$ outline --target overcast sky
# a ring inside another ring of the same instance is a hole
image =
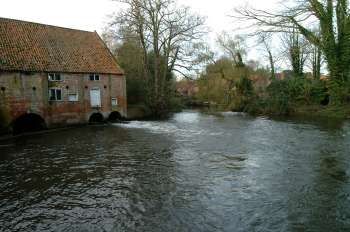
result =
[[[101,32],[108,19],[108,15],[110,15],[114,12],[118,11],[118,3],[108,0],[1,0],[0,13],[0,17],[10,18],[36,22],[72,28]],[[270,9],[276,7],[275,0],[266,0],[262,1],[252,0],[178,0],[179,4],[188,5],[196,12],[207,17],[207,23],[213,33],[219,32],[223,30],[229,30],[239,23],[226,16],[232,13],[234,7],[242,6],[248,3],[257,7]]]
[[[10,18],[41,23],[71,28],[92,31],[96,30],[100,34],[109,20],[108,16],[120,9],[119,3],[114,2],[111,0],[1,0],[0,11],[0,17]],[[265,0],[261,1],[255,0],[178,0],[179,4],[190,6],[194,12],[207,17],[207,24],[210,31],[209,38],[212,44],[217,34],[224,30],[235,33],[233,30],[238,27],[242,22],[237,21],[227,16],[232,14],[234,8],[248,4],[260,9],[273,9],[278,7],[277,0]],[[255,55],[257,51],[250,51],[250,53]]]

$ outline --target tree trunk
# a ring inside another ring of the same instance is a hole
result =
[[[268,51],[270,66],[270,70],[271,74],[270,78],[272,81],[275,77],[275,67],[274,63],[273,56],[270,50]]]
[[[346,89],[346,83],[348,79],[347,73],[349,73],[349,68],[344,69],[344,65],[341,63],[328,63],[328,68],[330,72],[330,79],[328,82],[328,86],[330,97],[330,103],[333,105],[343,104],[348,94],[348,89]]]
[[[321,55],[322,55],[321,51],[318,47],[314,46],[313,45],[312,60],[312,67],[313,79],[318,80],[320,79],[321,75]]]

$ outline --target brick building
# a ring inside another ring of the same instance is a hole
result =
[[[28,130],[58,127],[73,124],[79,124],[91,121],[102,121],[109,118],[114,119],[127,116],[126,89],[126,81],[122,71],[113,56],[97,33],[15,20],[0,18],[0,133],[5,133],[11,131],[18,133]]]
[[[199,88],[197,82],[192,80],[183,80],[176,82],[176,89],[179,94],[185,97],[193,97],[199,92]]]

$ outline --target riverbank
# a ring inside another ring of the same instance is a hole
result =
[[[204,111],[211,113],[230,111],[231,112],[243,112],[253,116],[279,117],[299,117],[316,118],[320,118],[342,120],[350,119],[350,105],[346,105],[334,106],[330,105],[326,106],[318,105],[295,105],[289,106],[289,110],[281,112],[277,109],[270,108],[265,106],[247,105],[242,111],[242,108],[237,109],[233,108],[228,108],[227,106],[219,105],[210,105]]]
[[[177,99],[172,102],[170,107],[169,107],[168,111],[164,112],[164,114],[160,116],[158,115],[154,115],[150,107],[143,103],[135,104],[129,104],[128,107],[128,111],[127,116],[128,114],[127,120],[133,121],[134,120],[151,120],[168,119],[172,114],[181,112],[187,108],[187,105],[181,100]]]
[[[326,118],[345,119],[350,119],[350,105],[336,106],[320,106],[311,105],[307,106],[300,106],[295,109],[295,112],[292,112],[293,115],[300,116],[309,116],[307,115],[322,117]]]
[[[144,104],[129,104],[128,107],[128,120],[134,120],[145,119],[149,117],[151,117],[152,113],[150,109]]]
[[[292,116],[301,117],[317,117],[335,119],[350,119],[350,105],[334,106],[309,105],[301,105],[297,106],[292,106],[288,111],[281,114],[280,112],[263,109],[259,109],[257,110],[255,109],[251,111],[248,110],[247,113],[254,115],[265,116],[289,116],[294,117]]]

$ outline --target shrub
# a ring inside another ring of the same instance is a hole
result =
[[[325,81],[315,80],[305,78],[301,77],[293,77],[282,80],[274,79],[267,89],[267,93],[266,97],[262,100],[258,101],[264,109],[263,111],[267,113],[279,115],[286,115],[295,110],[296,107],[300,105],[320,104],[327,98],[328,94]]]

